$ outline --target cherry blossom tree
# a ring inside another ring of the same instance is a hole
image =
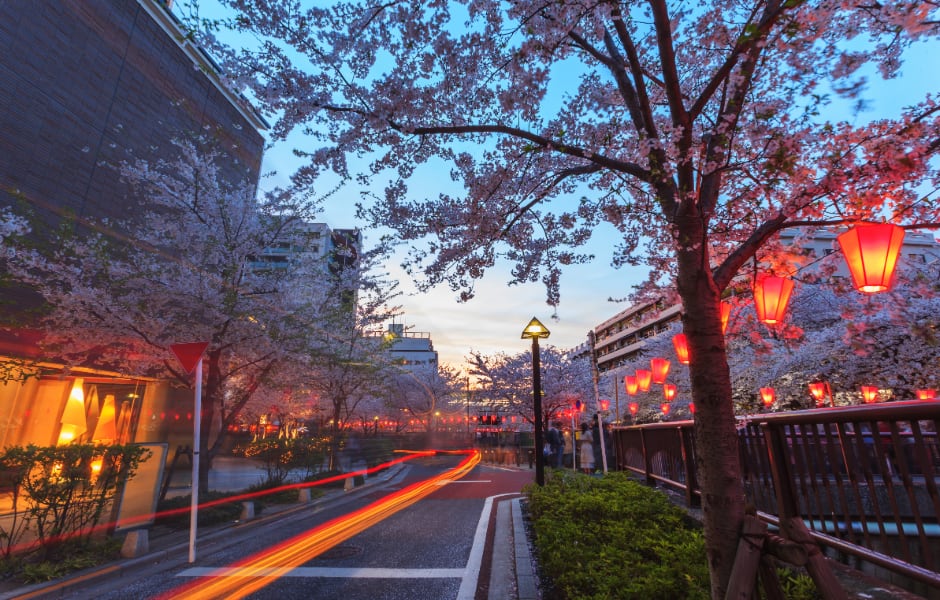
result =
[[[304,228],[295,228],[316,215],[316,202],[307,195],[275,190],[259,201],[252,179],[230,185],[219,173],[221,156],[208,140],[180,140],[178,159],[150,163],[139,161],[121,166],[122,175],[147,202],[128,211],[134,218],[123,223],[83,220],[66,221],[57,233],[42,237],[48,247],[37,247],[29,225],[8,232],[0,248],[9,273],[38,292],[47,304],[40,320],[42,355],[68,365],[90,364],[132,374],[174,378],[187,387],[193,379],[180,368],[169,348],[173,343],[207,341],[201,443],[200,484],[206,490],[211,459],[222,446],[228,428],[262,385],[269,391],[290,380],[292,372],[310,372],[311,335],[323,321],[325,311],[336,304],[324,286],[310,285],[311,277],[327,272],[321,258],[311,253],[296,253],[291,269],[259,268],[256,263],[264,251],[287,239],[301,245]]]
[[[432,426],[434,413],[440,410],[452,411],[456,406],[462,406],[462,402],[458,403],[457,398],[462,398],[466,391],[459,372],[452,367],[445,365],[438,365],[419,368],[400,368],[392,372],[389,382],[388,408],[399,415],[405,414],[420,421],[429,432]]]
[[[471,0],[452,2],[340,2],[308,8],[273,0],[227,0],[238,13],[224,25],[257,37],[259,46],[219,52],[235,84],[244,85],[275,121],[277,137],[299,128],[312,136],[298,181],[313,181],[325,168],[347,177],[391,176],[377,203],[363,211],[410,243],[419,240],[408,266],[429,286],[445,281],[469,298],[473,283],[500,260],[513,261],[515,281],[544,281],[549,304],[557,304],[564,266],[593,259],[582,249],[594,231],[613,228],[621,235],[613,264],[649,264],[650,280],[636,292],[637,301],[660,285],[674,290],[683,306],[683,324],[693,358],[690,371],[697,414],[695,428],[713,597],[724,597],[744,512],[729,371],[719,316],[719,300],[737,275],[788,267],[774,257],[776,234],[789,227],[817,227],[886,219],[911,228],[938,224],[940,112],[936,91],[876,120],[826,113],[839,97],[863,107],[868,97],[867,77],[896,78],[911,45],[938,37],[938,6],[931,2],[849,3],[833,0],[752,0],[745,2],[606,1],[597,3]],[[442,160],[465,189],[459,194],[411,189],[408,183],[423,170],[439,169]],[[363,173],[350,172],[349,156],[375,158]]]
[[[530,424],[534,423],[534,412],[532,392],[532,355],[530,350],[513,355],[502,353],[487,355],[473,351],[468,357],[471,375],[475,377],[481,389],[477,396],[479,400],[481,395],[489,405],[500,407],[502,411],[519,416]],[[540,346],[543,420],[550,421],[556,418],[577,400],[593,405],[593,386],[589,365],[583,361],[574,360],[554,345]]]

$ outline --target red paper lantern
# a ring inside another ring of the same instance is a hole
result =
[[[723,301],[720,306],[720,316],[722,328],[722,333],[725,334],[729,322],[731,311],[731,303]]]
[[[636,395],[639,389],[638,385],[637,376],[624,376],[624,380],[626,392],[630,395]]]
[[[775,392],[774,388],[770,387],[761,387],[760,390],[760,394],[765,407],[771,407],[775,401]]]
[[[757,314],[760,321],[768,325],[774,325],[782,321],[785,315],[788,302],[794,286],[793,281],[787,278],[772,276],[765,276],[758,279],[754,287],[754,301]]]
[[[861,393],[865,403],[873,403],[877,401],[878,395],[878,388],[874,386],[861,386]]]
[[[839,235],[837,239],[844,255],[853,280],[854,287],[862,293],[871,294],[888,290],[891,286],[893,276],[905,233],[901,227],[890,223],[880,224],[860,224]]]
[[[661,406],[661,410],[663,414],[663,415],[668,416],[668,415],[670,411],[671,407],[669,403],[662,403]]]
[[[689,365],[690,361],[688,343],[685,334],[679,333],[673,337],[673,343],[676,353],[678,362],[685,365]]]
[[[812,396],[815,399],[817,406],[823,406],[826,397],[831,395],[829,384],[826,382],[814,382],[809,384],[809,389]]]
[[[652,373],[648,370],[643,370],[641,369],[636,371],[636,377],[639,391],[646,392],[649,390],[652,379]]]
[[[666,383],[668,384],[663,384],[663,389],[664,397],[667,402],[671,401],[675,398],[677,391],[676,385]]]
[[[918,400],[923,400],[927,401],[934,400],[936,393],[934,389],[920,389],[916,391],[916,395]]]
[[[670,361],[664,358],[656,357],[651,359],[650,363],[651,365],[651,377],[653,383],[664,384],[666,380],[670,367]]]
[[[606,399],[603,399],[599,400],[599,407],[602,412],[606,411],[609,409],[610,401]]]
[[[630,402],[628,406],[628,409],[631,414],[631,415],[635,416],[638,412],[639,406],[637,402]]]
[[[690,402],[688,406],[690,413],[694,415],[696,410],[694,402]]]

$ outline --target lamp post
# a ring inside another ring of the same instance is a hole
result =
[[[541,401],[541,382],[540,369],[539,338],[549,338],[550,332],[537,318],[533,317],[522,332],[521,339],[532,339],[533,398],[534,414],[534,433],[536,477],[536,485],[544,486],[543,424]]]

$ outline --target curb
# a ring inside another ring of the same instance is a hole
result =
[[[511,500],[515,564],[517,596],[518,600],[538,600],[539,596],[536,576],[533,568],[531,555],[521,509],[521,498]]]

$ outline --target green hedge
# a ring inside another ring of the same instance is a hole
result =
[[[688,599],[709,599],[709,577],[703,537],[699,526],[662,494],[630,479],[622,473],[611,473],[601,478],[564,471],[553,471],[544,487],[530,485],[526,490],[538,564],[544,581],[549,584],[546,598],[576,599],[642,598],[646,600],[683,598]]]

